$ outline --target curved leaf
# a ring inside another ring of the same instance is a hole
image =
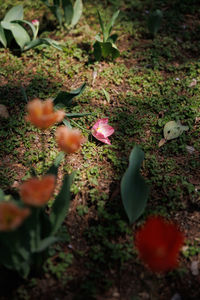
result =
[[[68,26],[71,23],[74,11],[73,8],[73,6],[70,0],[62,0],[62,5],[64,12],[64,16],[65,22]]]
[[[52,46],[57,49],[59,50],[63,50],[62,49],[57,42],[49,38],[39,38],[34,40],[33,40],[25,45],[23,51],[26,51],[37,46],[41,45],[45,45]]]
[[[86,86],[86,83],[83,84],[78,88],[72,91],[68,92],[61,91],[56,97],[54,100],[54,105],[58,104],[62,104],[67,107],[70,105],[74,97],[75,97],[81,94],[84,90]]]
[[[23,20],[23,7],[22,5],[18,5],[16,6],[11,8],[6,14],[3,20],[3,21],[8,22],[14,21],[17,20]]]
[[[17,43],[20,47],[22,50],[26,44],[30,42],[30,38],[26,30],[20,25],[16,23],[13,23],[2,21],[1,24],[3,28],[11,31]]]
[[[148,20],[148,26],[149,32],[153,35],[155,35],[157,33],[161,26],[163,15],[162,11],[158,9],[157,10],[151,13]]]
[[[129,164],[128,168],[124,174],[121,181],[121,192],[122,200],[126,213],[131,224],[140,217],[144,210],[147,202],[148,194],[149,189],[144,179],[140,173],[140,168],[142,164],[144,157],[144,152],[136,145],[131,152],[129,159]]]
[[[73,178],[73,174],[70,175],[66,174],[63,180],[62,188],[54,201],[50,215],[50,220],[52,227],[51,235],[52,234],[54,234],[59,228],[63,222],[65,218],[69,207],[70,199],[70,188]]]
[[[71,24],[72,27],[76,25],[78,22],[82,14],[83,6],[82,0],[76,0],[73,8],[73,15],[72,19]]]
[[[105,29],[105,34],[106,38],[105,40],[106,42],[111,32],[115,22],[120,12],[120,10],[117,10],[113,15],[110,21],[107,25]]]
[[[2,27],[0,23],[0,41],[6,49],[7,45],[7,42],[4,31],[3,27]]]
[[[164,128],[163,132],[164,130],[164,136],[165,140],[169,140],[174,139],[180,136],[183,132],[183,131],[187,131],[189,128],[190,127],[181,125],[180,121],[169,121],[169,122],[165,124]]]

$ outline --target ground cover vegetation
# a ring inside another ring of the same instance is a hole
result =
[[[200,43],[200,6],[197,0],[155,1],[126,0],[106,1],[80,1],[0,1],[0,20],[4,19],[7,12],[13,7],[23,5],[23,19],[30,23],[9,20],[9,28],[3,23],[6,37],[14,39],[7,44],[1,34],[0,63],[0,111],[1,117],[0,138],[1,142],[0,185],[0,240],[1,288],[0,299],[128,299],[132,300],[155,299],[200,299],[198,266],[200,249],[200,177],[199,173],[200,123],[200,63],[199,59]],[[15,29],[26,30],[33,40],[40,40],[33,48],[24,41],[20,42],[18,34],[10,29],[14,23]],[[99,42],[102,48],[99,56],[95,55],[95,38],[101,30],[104,36]],[[117,56],[108,51],[114,46]],[[67,5],[71,7],[71,14],[67,15]],[[45,40],[56,42],[42,45]],[[112,30],[113,40],[108,40]],[[104,49],[106,42],[112,46]],[[26,234],[30,239],[22,239]]]

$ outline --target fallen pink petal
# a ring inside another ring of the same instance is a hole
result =
[[[109,139],[107,138],[110,136],[114,133],[114,128],[108,124],[108,118],[104,118],[99,120],[93,126],[91,131],[93,136],[98,140],[106,144],[112,145]]]

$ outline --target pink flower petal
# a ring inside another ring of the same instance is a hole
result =
[[[111,145],[111,144],[110,140],[106,137],[107,138],[99,138],[98,140],[106,144]]]
[[[106,144],[111,144],[109,139],[107,137],[113,134],[114,132],[114,128],[109,125],[108,124],[108,118],[104,118],[99,120],[93,126],[91,131],[93,136],[100,141],[101,141]]]

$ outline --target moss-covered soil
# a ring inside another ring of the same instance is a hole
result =
[[[150,300],[200,299],[200,275],[191,275],[191,262],[200,260],[200,134],[200,5],[198,0],[152,1],[146,0],[84,1],[84,10],[80,22],[69,32],[58,27],[54,18],[41,1],[22,1],[0,0],[0,20],[10,7],[19,3],[24,4],[25,20],[40,19],[40,36],[53,38],[61,43],[63,51],[48,47],[38,47],[18,55],[9,49],[0,48],[0,103],[6,105],[10,116],[8,120],[1,119],[0,136],[0,187],[8,194],[16,192],[21,182],[30,176],[30,166],[34,167],[39,176],[42,170],[42,152],[39,132],[24,120],[26,100],[23,95],[22,88],[26,91],[28,100],[35,98],[46,99],[55,97],[60,90],[69,91],[78,87],[86,81],[87,86],[83,93],[75,99],[68,113],[90,112],[90,115],[77,119],[72,119],[72,126],[87,129],[82,133],[88,138],[80,152],[68,156],[61,173],[77,171],[71,190],[72,196],[69,213],[60,231],[61,242],[51,248],[51,255],[39,277],[30,276],[27,280],[11,283],[11,276],[7,280],[7,287],[3,286],[0,291],[1,299],[93,299]],[[177,222],[186,235],[186,243],[181,252],[179,268],[169,273],[158,275],[151,272],[139,261],[134,245],[134,232],[149,214],[159,214]],[[122,204],[120,194],[120,180],[128,164],[128,159],[131,149],[138,143],[145,153],[145,158],[142,170],[143,175],[150,185],[150,193],[147,207],[144,214],[133,226],[129,226]],[[122,55],[114,61],[94,61],[92,46],[99,29],[96,8],[100,10],[102,17],[108,20],[116,9],[121,9],[113,32],[118,34],[117,45]],[[109,123],[116,131],[111,137],[111,147],[94,139],[89,132],[96,119],[109,117]],[[157,146],[163,137],[163,127],[170,120],[179,120],[190,128],[179,137],[167,142],[161,147]],[[161,28],[155,38],[151,38],[146,25],[149,11],[160,8],[164,15]],[[45,132],[46,168],[51,164],[58,152],[54,137],[56,126]],[[103,88],[109,93],[110,99],[105,97]],[[181,298],[171,298],[177,293]]]

